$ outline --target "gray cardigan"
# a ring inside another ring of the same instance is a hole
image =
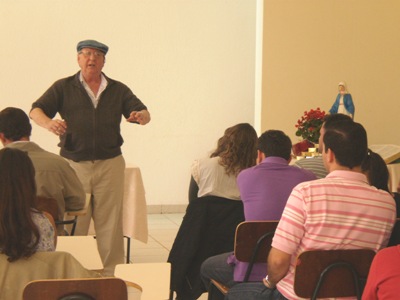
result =
[[[67,124],[67,130],[65,134],[60,137],[60,142],[58,146],[61,147],[60,154],[64,157],[76,161],[99,160],[112,158],[121,154],[121,146],[123,143],[123,139],[120,133],[120,125],[122,117],[128,118],[131,112],[147,109],[145,105],[137,98],[127,86],[122,83],[106,77],[108,83],[106,88],[101,95],[97,107],[94,107],[90,98],[80,81],[78,72],[77,74],[57,81],[36,101],[32,104],[32,108],[41,108],[48,117],[53,118],[58,112]]]

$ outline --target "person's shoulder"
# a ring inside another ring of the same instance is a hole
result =
[[[240,189],[242,185],[247,186],[257,186],[261,182],[267,180],[268,182],[268,178],[275,175],[272,174],[260,164],[241,170],[237,176],[237,183]]]
[[[118,80],[108,77],[106,74],[102,73],[105,78],[106,78],[107,82],[108,85],[112,86],[114,85],[118,87],[123,88],[121,87],[129,89],[129,87],[124,83]]]
[[[27,145],[28,152],[28,156],[30,154],[34,154],[36,153],[41,155],[39,156],[43,156],[48,158],[62,160],[66,162],[67,163],[62,157],[43,148],[39,145],[34,142],[31,141],[25,145]]]
[[[79,80],[79,72],[72,75],[58,79],[53,83],[56,85],[58,85],[73,82],[78,82]]]
[[[311,171],[305,168],[301,168],[294,166],[289,166],[291,171],[292,172],[296,173],[300,176],[305,178],[309,180],[312,180],[317,179],[317,176]]]
[[[216,160],[218,160],[219,157],[215,157],[203,156],[204,157],[200,157],[194,160],[193,163],[199,164],[202,163],[206,163]]]
[[[194,160],[192,163],[191,167],[194,168],[207,168],[214,167],[218,165],[219,158],[218,156],[216,157],[202,157]]]
[[[294,165],[299,165],[316,164],[323,164],[322,156],[313,156],[315,157],[305,158],[303,158],[295,161]]]
[[[70,76],[58,79],[51,85],[49,89],[63,90],[70,87],[75,86],[79,86],[80,83],[79,78],[79,72],[75,74]]]
[[[329,185],[330,183],[328,179],[326,178],[315,178],[315,174],[311,174],[314,176],[314,179],[307,180],[300,183],[295,187],[295,189],[302,190],[308,190],[316,188],[319,188],[325,185]]]
[[[254,174],[254,175],[258,174],[258,170],[259,171],[261,167],[259,163],[258,165],[253,166],[242,170],[239,172],[238,177],[239,179],[239,176],[250,175]]]
[[[65,166],[69,166],[69,164],[64,158],[57,154],[50,152],[46,150],[44,150],[43,153],[44,156],[50,160],[56,161],[59,165]]]
[[[33,151],[28,151],[28,154],[34,164],[38,164],[38,166],[42,166],[41,168],[51,169],[55,170],[56,169],[60,169],[62,170],[66,168],[71,168],[69,164],[64,158],[59,155],[46,150],[38,146],[37,150]]]
[[[388,256],[391,256],[400,255],[400,245],[394,245],[396,246],[387,247],[382,249],[377,252],[376,257],[376,258],[380,258]]]
[[[325,170],[325,167],[321,156],[317,156],[317,157],[308,158],[304,158],[297,161],[293,164],[296,168],[297,167],[305,169],[320,169]]]

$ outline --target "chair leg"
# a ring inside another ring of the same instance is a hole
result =
[[[127,239],[127,254],[126,263],[129,264],[130,262],[130,239],[131,241],[130,237],[125,236]]]
[[[77,216],[75,216],[74,221],[72,226],[70,235],[73,236],[76,228],[77,220]]]
[[[215,285],[213,279],[210,283],[208,294],[208,300],[221,300],[225,299],[225,295],[227,294],[228,290],[226,290],[222,291],[216,284]],[[225,286],[221,285],[220,287],[224,289],[226,288]]]

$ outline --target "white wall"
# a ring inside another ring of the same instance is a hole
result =
[[[191,161],[204,155],[215,147],[217,139],[222,135],[225,128],[240,122],[254,123],[254,113],[256,0],[183,0],[111,1],[40,0],[36,1],[0,0],[0,34],[2,41],[0,49],[1,80],[2,84],[0,91],[1,109],[8,106],[17,106],[29,112],[30,106],[55,80],[68,76],[78,71],[75,47],[78,41],[89,38],[97,39],[110,47],[104,71],[109,77],[125,82],[148,107],[152,115],[152,122],[143,127],[123,123],[122,131],[125,142],[123,150],[126,161],[141,166],[147,196],[147,203],[151,205],[186,204]],[[32,140],[49,150],[58,153],[57,138],[42,128],[34,125]]]

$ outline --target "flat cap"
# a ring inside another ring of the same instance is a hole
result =
[[[82,50],[84,48],[92,48],[97,49],[104,53],[105,54],[107,54],[109,48],[108,47],[108,46],[95,40],[82,40],[84,41],[80,41],[77,45],[77,50],[78,52]]]

